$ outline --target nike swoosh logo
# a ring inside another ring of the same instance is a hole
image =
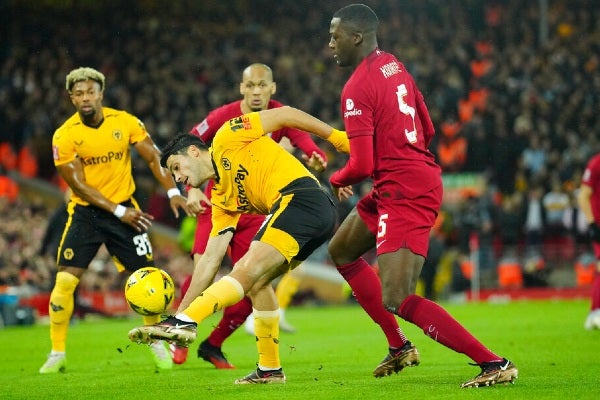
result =
[[[376,243],[376,248],[378,248],[387,240],[384,240],[378,243]]]
[[[181,324],[177,324],[173,326],[175,327],[173,328],[178,329],[192,327],[193,327],[193,324],[185,324],[179,325]]]
[[[508,366],[509,368],[510,362],[511,361],[507,361],[505,365],[500,367],[501,370],[503,371],[507,370]]]

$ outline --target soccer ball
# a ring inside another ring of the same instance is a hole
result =
[[[125,284],[125,297],[132,310],[139,314],[147,316],[160,314],[166,311],[173,302],[175,294],[175,288],[173,280],[168,273],[161,269],[154,267],[143,267],[132,273]]]

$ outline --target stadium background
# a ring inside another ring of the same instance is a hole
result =
[[[519,288],[550,287],[585,296],[590,262],[584,229],[578,229],[573,195],[586,161],[599,150],[600,50],[600,4],[592,0],[488,1],[364,0],[381,16],[380,45],[403,60],[423,91],[439,136],[431,148],[444,168],[446,192],[444,216],[435,235],[441,256],[438,285],[431,296],[446,297],[469,288],[469,262],[478,254],[483,288],[502,289],[503,294]],[[0,283],[9,294],[3,301],[12,302],[15,294],[25,298],[51,289],[54,263],[51,246],[41,247],[54,209],[60,207],[60,183],[52,164],[50,146],[52,133],[73,111],[64,88],[64,75],[74,67],[93,66],[107,75],[105,105],[130,111],[143,120],[159,146],[175,133],[187,130],[215,107],[237,98],[241,68],[254,61],[272,65],[278,86],[277,98],[341,128],[337,101],[348,72],[336,67],[327,46],[329,21],[333,12],[348,1],[184,1],[2,0],[0,6]],[[162,193],[142,163],[135,162],[139,201],[164,224],[156,229],[158,260],[177,277],[190,263],[173,238],[182,223],[171,218]],[[120,288],[122,279],[114,274],[106,254],[99,254],[81,288],[88,291],[104,299],[101,294]],[[544,217],[547,222],[539,236],[527,229],[527,214],[535,194],[548,204]],[[344,158],[330,152],[331,166],[321,179],[344,163]],[[325,253],[319,251],[314,262],[328,265]],[[369,189],[367,183],[357,188],[356,193]]]

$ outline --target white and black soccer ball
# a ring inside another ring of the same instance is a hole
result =
[[[163,313],[172,305],[175,295],[175,288],[173,280],[167,272],[159,268],[153,267],[143,267],[132,273],[125,284],[125,297],[132,310],[141,315],[147,316],[152,315],[158,315]]]

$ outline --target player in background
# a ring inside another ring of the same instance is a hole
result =
[[[331,20],[329,45],[338,66],[354,68],[341,93],[341,110],[350,144],[350,155],[347,164],[331,176],[330,181],[339,200],[343,200],[352,195],[352,186],[371,176],[374,189],[359,201],[338,229],[329,244],[329,253],[338,269],[350,285],[361,306],[381,326],[391,344],[388,354],[374,372],[374,376],[382,377],[419,363],[419,353],[397,326],[395,315],[418,326],[432,339],[471,358],[483,370],[474,378],[464,383],[461,387],[484,386],[513,381],[519,374],[513,363],[489,350],[441,307],[436,303],[415,294],[416,285],[427,254],[430,232],[440,208],[442,197],[441,170],[428,148],[435,131],[423,98],[410,74],[396,57],[378,48],[377,36],[378,18],[370,8],[362,4],[352,4],[337,11]],[[374,246],[377,252],[379,278],[361,256]]]
[[[260,63],[253,63],[243,70],[240,91],[243,98],[218,108],[209,113],[205,119],[193,127],[190,133],[199,137],[209,146],[218,129],[226,122],[243,114],[284,106],[270,97],[276,93],[276,84],[270,67]],[[254,334],[254,327],[251,300],[246,297],[238,303],[224,309],[222,318],[206,339],[200,343],[197,352],[198,357],[213,364],[217,369],[229,369],[234,367],[226,358],[222,352],[222,344],[245,320],[248,333]],[[198,262],[205,250],[212,226],[211,219],[211,208],[205,199],[210,199],[214,181],[208,181],[203,194],[200,188],[188,188],[188,205],[192,211],[197,212],[197,224],[192,252],[195,268],[203,268]],[[293,147],[302,150],[304,159],[314,168],[319,171],[324,170],[327,165],[326,155],[315,143],[309,134],[294,128],[284,127],[268,135],[278,143],[287,138]],[[246,253],[254,236],[264,221],[264,215],[243,214],[240,218],[230,244],[230,255],[234,265]],[[285,319],[285,310],[290,303],[300,283],[301,271],[295,270],[283,276],[276,287],[276,294],[280,309],[280,317],[279,324],[282,331],[293,332],[294,328]],[[170,348],[175,363],[180,364],[186,362],[188,349],[184,347],[178,347],[172,344]],[[182,296],[189,285],[190,276],[182,286]]]
[[[56,281],[50,297],[49,309],[52,352],[39,372],[43,374],[62,372],[66,367],[66,341],[69,324],[74,308],[74,293],[84,272],[102,244],[106,245],[118,269],[132,271],[142,267],[154,266],[152,249],[147,232],[152,223],[153,216],[140,210],[134,198],[135,184],[132,174],[131,145],[146,162],[155,177],[167,191],[173,213],[178,217],[180,208],[191,214],[170,173],[160,165],[160,153],[141,121],[127,112],[102,106],[105,83],[105,76],[95,69],[83,67],[72,70],[66,77],[66,87],[76,111],[53,135],[52,146],[54,162],[59,173],[66,182],[72,192],[67,208],[68,218],[58,250]],[[164,342],[157,342],[150,346],[158,368],[167,369],[172,368],[172,361]],[[144,323],[152,323],[160,320],[160,316],[143,317]]]
[[[596,329],[600,329],[600,154],[592,157],[587,163],[578,192],[577,198],[579,207],[586,219],[589,225],[588,233],[592,241],[592,246],[597,263],[592,285],[590,311],[584,324],[584,328],[588,330]]]
[[[199,261],[203,268],[195,268],[191,284],[174,317],[170,317],[158,324],[135,328],[128,333],[131,341],[139,343],[150,343],[155,340],[166,340],[185,346],[196,339],[197,324],[216,312],[243,299],[246,294],[250,296],[254,307],[256,343],[259,355],[258,368],[247,376],[236,380],[235,384],[284,383],[286,379],[281,366],[279,354],[279,309],[272,285],[273,280],[297,266],[315,250],[330,238],[337,223],[337,213],[333,199],[301,162],[266,135],[286,126],[312,132],[330,141],[338,148],[337,137],[342,136],[347,146],[346,134],[335,130],[327,124],[295,108],[284,106],[243,115],[227,122],[218,130],[209,149],[196,135],[181,135],[171,141],[163,150],[161,161],[172,173],[177,181],[198,188],[209,179],[216,180],[212,195],[212,228],[206,249]],[[245,212],[267,215],[247,252],[238,261],[228,275],[211,284],[226,252],[240,218]]]

